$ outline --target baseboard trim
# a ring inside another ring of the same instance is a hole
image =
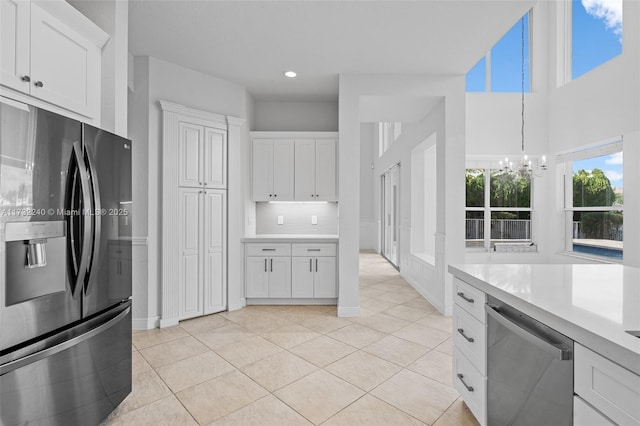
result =
[[[338,306],[337,313],[338,317],[359,317],[360,315],[360,307],[358,306],[352,307]]]
[[[444,307],[441,303],[436,302],[434,297],[428,292],[422,289],[415,280],[411,277],[405,274],[401,274],[402,278],[406,280],[414,289],[430,303],[443,315],[446,315]]]
[[[229,302],[228,309],[228,311],[233,311],[238,310],[244,308],[247,304],[247,302],[245,298],[242,298],[238,300],[239,303],[233,303]]]
[[[160,319],[159,322],[159,328],[164,328],[173,326],[178,325],[178,318],[170,318],[166,319]]]
[[[250,298],[246,300],[246,304],[249,305],[337,305],[337,298],[269,298]]]
[[[148,318],[132,318],[132,330],[147,330],[157,328],[159,327],[160,317],[152,317]]]

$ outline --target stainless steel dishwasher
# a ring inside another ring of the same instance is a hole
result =
[[[487,381],[487,421],[490,426],[516,425],[537,426],[571,426],[573,422],[573,341],[560,333],[493,297],[488,296],[486,307],[488,334]]]

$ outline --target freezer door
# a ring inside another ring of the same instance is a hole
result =
[[[40,424],[45,425],[98,425],[131,391],[131,322],[130,301],[88,322],[47,339],[54,342],[26,356],[14,355],[14,360],[0,364],[0,425]],[[10,358],[14,354],[7,354],[0,359]]]
[[[131,296],[132,280],[132,226],[131,151],[131,141],[88,125],[83,124],[84,147],[96,213],[92,244],[89,263],[88,278],[86,282],[83,309],[85,316],[98,312]]]
[[[74,144],[81,141],[81,123],[0,96],[0,352],[81,319],[81,294],[69,278],[67,263],[69,259],[67,248],[65,222],[65,197]]]

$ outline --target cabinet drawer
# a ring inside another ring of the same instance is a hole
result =
[[[486,425],[486,379],[458,349],[454,347],[453,354],[453,382],[454,386],[481,425]]]
[[[574,403],[573,407],[574,411],[573,426],[615,426],[615,424],[592,407],[579,397],[574,395]]]
[[[278,256],[291,256],[291,244],[287,243],[250,243],[246,245],[246,256],[267,256],[271,257]]]
[[[486,326],[480,322],[459,306],[454,303],[453,312],[453,340],[454,344],[471,362],[482,375],[486,375]]]
[[[484,306],[486,302],[486,297],[485,293],[454,277],[453,283],[454,289],[454,301],[483,324],[486,324]]]
[[[292,246],[292,256],[306,256],[317,257],[332,256],[336,256],[336,244],[330,243],[311,243],[297,244],[295,242]]]
[[[617,424],[624,425],[640,425],[640,376],[639,376],[586,348],[575,343],[574,376],[574,391],[583,399]]]

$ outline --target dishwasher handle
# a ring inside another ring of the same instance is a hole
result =
[[[503,326],[515,334],[542,349],[553,354],[559,360],[572,360],[572,350],[558,346],[556,343],[549,341],[547,337],[539,334],[524,325],[517,322],[512,318],[510,318],[499,312],[499,307],[486,304],[485,307],[487,314]]]

